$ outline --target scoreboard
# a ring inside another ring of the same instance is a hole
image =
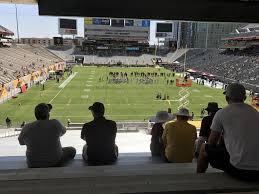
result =
[[[86,38],[96,40],[101,39],[105,39],[131,41],[148,41],[150,36],[150,20],[137,19],[133,19],[103,18],[97,18],[87,17],[84,19],[85,31],[85,36]]]

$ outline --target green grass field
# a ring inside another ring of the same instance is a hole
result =
[[[13,99],[0,106],[0,124],[4,125],[7,116],[11,119],[14,125],[19,125],[23,121],[29,122],[34,120],[34,106],[43,101],[47,103],[51,101],[53,108],[51,114],[51,118],[55,118],[60,120],[65,124],[68,118],[73,122],[82,122],[89,121],[92,117],[88,108],[93,102],[97,101],[104,102],[106,109],[106,117],[118,121],[141,121],[153,115],[159,110],[167,110],[170,106],[175,113],[179,104],[177,101],[155,101],[156,92],[166,93],[170,96],[170,100],[175,100],[179,99],[178,93],[180,89],[174,85],[167,85],[165,78],[158,78],[158,84],[137,85],[135,79],[129,84],[107,84],[106,77],[110,71],[126,72],[130,73],[135,71],[142,72],[155,72],[159,70],[152,68],[113,68],[77,67],[72,71],[79,72],[65,88],[59,88],[60,84],[53,80],[48,81],[45,85],[45,89],[43,92],[41,86],[36,86],[28,90],[27,93],[19,95],[17,99]],[[222,90],[198,85],[195,82],[190,89],[191,94],[189,98],[190,103],[188,108],[195,113],[197,120],[202,107],[206,107],[207,103],[211,101],[217,101],[221,107],[226,105],[224,98],[222,94]],[[103,77],[105,81],[99,81],[99,77]],[[164,69],[160,69],[159,72],[168,72]]]

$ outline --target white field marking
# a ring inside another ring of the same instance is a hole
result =
[[[170,102],[180,101],[178,100],[152,100],[155,101],[161,102],[165,102],[172,103]]]
[[[68,117],[71,118],[69,117],[74,118],[83,118],[87,116],[81,115],[74,115],[72,116],[68,115],[64,116],[63,114],[63,116],[53,115],[52,116],[60,118]],[[106,117],[110,117],[119,116],[117,117],[121,116],[125,117],[132,116],[140,116],[147,117],[147,115],[105,115]]]
[[[86,83],[92,83],[94,81],[86,81]]]
[[[213,96],[208,95],[204,95],[204,97],[209,98],[213,98]]]
[[[87,78],[90,80],[91,80],[94,78],[92,77]]]
[[[200,92],[200,90],[196,89],[191,90],[194,92]]]
[[[86,99],[90,96],[87,95],[82,95],[81,98]]]
[[[71,98],[69,98],[69,100],[67,104],[65,105],[69,106],[71,102]]]
[[[84,86],[88,87],[92,87],[92,85],[87,84]]]
[[[70,83],[71,80],[76,76],[78,72],[76,72],[74,73],[67,78],[59,87],[60,88],[65,88],[66,87],[68,83]]]
[[[90,92],[92,90],[88,89],[84,89],[84,92]]]
[[[48,102],[51,103],[54,101],[54,100],[62,91],[72,79],[76,76],[78,72],[73,73],[75,74],[69,76],[68,79],[63,82],[59,87],[60,88],[61,88],[59,92]]]

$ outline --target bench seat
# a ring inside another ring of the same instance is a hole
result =
[[[15,194],[19,193],[24,194],[55,194],[59,193],[66,194],[77,194],[100,193],[107,194],[111,193],[115,194],[120,193],[194,193],[236,192],[245,191],[259,191],[259,183],[248,183],[235,180],[224,173],[215,169],[209,168],[208,173],[204,174],[195,174],[196,167],[196,163],[176,164],[163,163],[157,158],[153,158],[145,153],[137,154],[121,154],[119,160],[115,165],[105,166],[87,166],[78,155],[75,160],[64,167],[54,168],[40,168],[30,169],[26,168],[25,158],[20,156],[16,157],[0,157],[0,194]]]

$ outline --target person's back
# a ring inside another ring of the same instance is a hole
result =
[[[76,152],[75,148],[71,147],[61,148],[60,137],[67,132],[64,126],[57,120],[49,120],[49,113],[52,107],[44,103],[40,103],[35,108],[35,116],[37,121],[28,124],[23,127],[21,132],[18,138],[20,145],[26,145],[27,148],[26,153],[28,167],[50,167],[63,165],[66,161],[67,162],[75,157]]]
[[[83,149],[83,153],[82,155],[84,160],[91,164],[97,165],[108,164],[113,162],[117,159],[118,155],[118,148],[115,144],[115,140],[117,131],[117,127],[116,122],[109,120],[105,120],[104,113],[105,109],[102,103],[97,102],[88,108],[93,113],[94,120],[88,123],[84,124],[81,133],[81,139],[85,140],[86,144]]]
[[[28,165],[36,167],[37,166],[42,167],[46,167],[56,165],[60,161],[62,154],[62,149],[60,141],[60,136],[66,131],[62,131],[61,125],[59,121],[55,120],[37,120],[37,121],[25,125],[23,129],[22,136],[24,142],[27,147],[26,153]]]
[[[88,160],[91,161],[112,161],[114,160],[115,148],[114,150],[115,143],[115,139],[117,130],[115,121],[107,120],[103,117],[95,119],[94,120],[84,125],[82,131],[82,137],[84,137],[87,143],[87,150]]]
[[[259,130],[258,126],[259,122],[259,114],[257,110],[245,103],[246,97],[246,89],[241,83],[233,83],[228,85],[224,93],[228,106],[220,110],[215,115],[211,127],[211,132],[208,143],[202,145],[197,165],[197,173],[205,173],[209,164],[213,167],[221,170],[237,178],[248,181],[253,180],[259,180],[259,156],[258,151],[259,143],[258,138],[259,134]],[[219,142],[222,138],[223,134],[224,144],[219,144]]]
[[[259,143],[258,139],[259,135],[259,112],[249,105],[244,103],[234,103],[229,105],[223,109],[218,112],[217,117],[215,121],[220,120],[223,125],[224,131],[223,130],[226,147],[230,155],[230,162],[238,168],[248,170],[252,169],[253,170],[259,170],[259,157],[258,153]]]
[[[165,154],[170,162],[183,163],[188,162],[192,162],[193,158],[194,148],[194,144],[197,136],[196,127],[192,125],[185,121],[180,121],[176,120],[178,121],[172,122],[167,124],[165,128],[164,135],[163,135],[166,142],[166,145]]]

